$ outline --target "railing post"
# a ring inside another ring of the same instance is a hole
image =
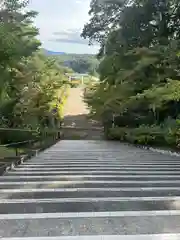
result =
[[[18,148],[15,148],[16,156],[18,156]]]
[[[113,115],[112,119],[113,117],[112,122],[112,128],[116,127],[115,126],[115,114],[113,114]]]

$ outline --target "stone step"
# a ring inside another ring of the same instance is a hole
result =
[[[76,236],[67,236],[43,237],[21,237],[20,239],[18,238],[0,238],[3,240],[138,240],[136,239],[143,240],[154,240],[165,239],[176,240],[180,238],[180,233],[174,234],[144,234],[138,235],[140,234],[130,235],[100,235],[92,236],[88,235]]]
[[[135,161],[131,162],[132,161],[121,161],[117,160],[101,161],[98,160],[94,161],[88,160],[90,161],[76,161],[76,162],[60,160],[54,160],[55,159],[51,160],[31,161],[23,163],[22,165],[39,165],[48,164],[48,165],[52,164],[67,165],[92,165],[107,166],[105,165],[112,166],[132,166],[140,166],[144,165],[151,166],[167,166],[165,165],[172,166],[180,166],[180,162],[178,161],[168,161],[160,162],[162,161],[157,161],[154,163],[150,161],[138,161],[140,162]]]
[[[116,168],[93,168],[76,168],[78,169],[70,168],[72,169],[66,168],[57,167],[53,166],[37,167],[30,166],[32,167],[26,167],[16,166],[10,171],[15,172],[17,171],[27,173],[30,171],[34,172],[38,171],[42,172],[46,171],[51,172],[55,172],[57,171],[63,173],[71,173],[72,175],[73,171],[75,173],[80,172],[81,173],[90,172],[88,173],[95,172],[112,173],[114,172],[119,173],[117,172],[130,173],[141,173],[155,172],[159,174],[162,172],[177,173],[177,175],[180,171],[180,169],[176,168],[153,168],[147,168],[143,169],[139,168]]]
[[[48,188],[46,187],[53,188],[59,188],[63,187],[70,188],[95,188],[93,187],[100,188],[105,187],[110,188],[117,187],[121,188],[122,187],[179,187],[180,185],[180,181],[174,180],[164,180],[146,181],[148,180],[140,181],[141,180],[137,181],[132,180],[126,181],[115,181],[117,180],[112,181],[94,180],[95,181],[90,180],[84,181],[86,180],[74,181],[59,181],[55,180],[47,181],[30,181],[28,178],[27,181],[12,181],[0,182],[0,189],[5,189],[22,188],[22,187],[27,189],[36,188]]]
[[[150,161],[154,162],[159,161],[163,162],[164,161],[178,161],[178,157],[171,156],[162,154],[156,158],[157,154],[152,155],[152,152],[146,153],[148,152],[142,153],[144,154],[140,153],[137,154],[132,152],[132,153],[123,154],[123,156],[121,152],[113,151],[115,152],[100,152],[102,151],[97,152],[93,152],[89,153],[81,151],[75,152],[69,152],[69,154],[66,153],[62,154],[62,152],[56,151],[51,152],[47,152],[46,155],[44,152],[40,154],[35,158],[34,156],[31,160],[35,160],[37,157],[37,160],[53,160],[51,159],[58,160],[68,160],[72,161],[77,160],[94,160],[96,159],[106,161],[112,160],[125,161],[139,161],[137,160],[144,161]]]
[[[124,235],[131,235],[146,234],[153,234],[168,233],[172,234],[180,232],[180,211],[167,211],[132,211],[110,212],[103,212],[59,213],[44,213],[22,214],[0,214],[0,231],[4,237],[38,237],[42,236],[46,237],[59,236],[78,236],[111,235],[115,234]]]
[[[8,174],[4,176],[0,176],[0,181],[2,182],[17,181],[21,182],[26,181],[53,181],[63,181],[61,182],[70,181],[92,181],[105,181],[103,182],[110,181],[116,181],[120,183],[122,183],[120,181],[124,182],[128,182],[132,180],[135,182],[138,181],[148,181],[157,182],[157,183],[161,181],[167,182],[175,182],[173,181],[180,183],[180,175],[157,175],[159,174],[154,175],[150,175],[146,174],[142,175],[110,175],[106,174],[102,175],[29,175],[23,176],[25,175],[20,175],[12,176]]]
[[[106,198],[111,197],[127,197],[125,198],[134,197],[149,197],[153,199],[154,198],[159,197],[157,198],[166,197],[172,197],[176,200],[176,197],[180,197],[180,187],[174,188],[160,188],[156,187],[154,188],[146,188],[142,189],[138,188],[121,188],[117,189],[111,188],[112,189],[104,188],[100,188],[102,189],[96,188],[90,188],[86,189],[82,188],[77,189],[61,188],[57,188],[27,189],[23,188],[17,189],[1,189],[0,192],[0,200],[7,199],[39,199],[52,198],[50,199],[57,198],[95,198],[102,197]]]
[[[5,175],[12,176],[22,176],[20,175],[27,176],[32,176],[36,175],[40,176],[53,175],[57,175],[61,176],[63,175],[67,176],[68,175],[77,176],[82,175],[93,176],[98,174],[98,176],[102,176],[106,174],[109,175],[109,174],[113,176],[116,175],[121,176],[125,176],[129,175],[134,176],[140,175],[139,176],[149,175],[158,176],[170,176],[168,177],[175,176],[179,176],[180,178],[180,171],[162,171],[164,170],[157,172],[156,170],[148,171],[150,170],[145,171],[141,171],[123,170],[115,171],[117,170],[111,171],[105,171],[97,170],[87,171],[89,170],[83,171],[62,171],[54,169],[54,171],[49,171],[41,169],[42,170],[33,169],[25,171],[16,168],[7,173],[5,173]]]
[[[97,161],[81,161],[77,162],[59,161],[47,160],[49,161],[30,161],[22,164],[22,166],[41,165],[58,165],[63,167],[64,166],[75,166],[73,167],[80,166],[108,166],[112,167],[113,166],[117,167],[122,166],[124,167],[133,166],[139,167],[144,166],[165,166],[175,166],[180,167],[180,162],[171,162],[173,161],[167,162],[158,162],[154,163],[150,162],[135,162],[131,163],[130,160],[127,165],[127,161],[123,162],[117,161],[112,161],[106,162],[95,160]]]
[[[134,198],[85,198],[84,199],[80,198],[63,198],[57,199],[53,198],[45,199],[8,199],[0,200],[0,214],[14,214],[37,213],[61,213],[68,212],[66,213],[73,212],[90,212],[123,211],[148,211],[171,210],[180,210],[180,197],[174,198],[176,197],[164,197],[160,198],[156,197],[151,199],[151,197],[142,198],[138,197]]]
[[[44,169],[49,170],[62,170],[66,171],[71,170],[81,171],[82,170],[84,171],[88,169],[89,170],[101,170],[105,171],[110,170],[108,171],[114,170],[118,171],[119,170],[126,170],[139,171],[141,170],[146,171],[150,170],[161,171],[180,171],[180,166],[176,167],[178,166],[152,166],[154,165],[148,166],[142,166],[144,165],[137,167],[139,166],[123,166],[113,167],[109,166],[97,167],[91,167],[87,166],[79,167],[80,166],[76,167],[70,165],[66,167],[63,167],[59,165],[53,165],[47,164],[49,165],[21,165],[15,168],[18,169],[29,170],[33,169],[42,170]]]
[[[120,157],[122,153],[118,153],[115,155],[100,155],[96,154],[96,155],[83,156],[83,153],[79,155],[65,156],[63,156],[59,153],[56,154],[56,156],[51,154],[50,152],[47,156],[38,155],[37,158],[38,159],[32,158],[31,160],[35,162],[35,160],[40,161],[52,161],[50,160],[59,161],[82,161],[84,160],[85,162],[90,161],[96,161],[94,160],[107,162],[114,161],[123,162],[130,163],[128,162],[132,163],[141,162],[139,163],[145,162],[149,162],[153,163],[160,162],[160,163],[167,162],[179,162],[178,160],[180,159],[176,158],[164,157],[157,158],[159,159],[154,159],[154,157],[149,155],[143,157],[135,156],[126,156],[122,158]],[[59,157],[56,157],[58,156],[59,154]],[[84,155],[86,154],[85,152]]]
[[[168,156],[169,155],[156,159],[154,159],[154,157],[150,155],[146,155],[142,157],[138,156],[135,155],[133,160],[133,155],[132,155],[121,157],[121,153],[112,154],[108,155],[108,153],[106,154],[97,154],[86,155],[86,153],[84,153],[85,157],[84,155],[79,153],[79,156],[78,154],[70,155],[61,155],[61,153],[56,153],[56,155],[50,153],[48,154],[43,156],[39,154],[37,156],[37,160],[40,161],[52,160],[65,161],[86,161],[90,160],[92,161],[96,160],[101,161],[106,161],[106,162],[116,160],[121,162],[122,161],[139,161],[150,162],[150,161],[155,163],[157,161],[162,162],[162,163],[167,161],[178,162],[178,158],[172,158]],[[31,160],[35,161],[36,159],[34,156]]]

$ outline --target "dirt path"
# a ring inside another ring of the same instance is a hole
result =
[[[71,115],[71,116],[75,116],[81,114],[88,114],[89,111],[88,110],[84,102],[83,101],[83,88],[81,87],[82,88],[78,87],[80,88],[71,88],[69,91],[69,96],[66,103],[64,110],[64,113],[65,117]]]
[[[71,88],[69,91],[69,96],[67,100],[66,104],[64,108],[64,125],[67,129],[67,127],[71,127],[75,128],[67,131],[66,129],[66,137],[68,134],[68,138],[71,138],[71,135],[73,135],[75,130],[75,133],[82,137],[79,137],[84,139],[86,138],[89,139],[102,137],[102,130],[98,131],[94,128],[98,128],[100,127],[99,123],[95,122],[90,119],[88,119],[88,115],[89,111],[83,100],[83,88],[81,87],[77,88]],[[79,131],[78,128],[83,128],[84,130]]]

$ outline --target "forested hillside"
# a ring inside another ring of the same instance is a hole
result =
[[[101,119],[104,123],[109,138],[129,141],[135,143],[167,145],[172,146],[179,146],[180,142],[180,39],[180,4],[179,0],[164,0],[160,1],[152,0],[136,0],[132,1],[128,0],[117,1],[111,0],[101,5],[99,5],[97,0],[92,0],[90,7],[90,20],[84,27],[82,34],[83,38],[88,38],[90,42],[97,41],[100,43],[101,47],[99,54],[101,61],[99,69],[101,83],[95,87],[86,92],[86,100],[94,117]],[[112,129],[112,120],[114,115],[116,127]]]
[[[67,80],[63,74],[69,70],[61,66],[53,59],[44,55],[42,51],[39,50],[41,43],[36,38],[38,34],[38,30],[33,25],[33,21],[37,13],[33,11],[25,11],[27,5],[27,1],[15,0],[8,0],[0,2],[0,7],[0,77],[0,127],[7,128],[36,129],[40,129],[46,127],[54,127],[53,123],[55,119],[59,121],[62,116],[61,115],[64,100],[66,96],[65,91]],[[1,141],[2,143],[7,132],[2,131],[1,134]],[[15,137],[21,140],[20,133]],[[13,141],[13,137],[11,135],[11,141]]]
[[[93,76],[97,76],[97,71],[99,64],[99,60],[97,60],[96,56],[92,55],[84,54],[62,54],[57,57],[56,57],[61,66],[62,65],[63,65],[68,67],[72,69],[73,69],[74,72],[81,73],[88,73]]]

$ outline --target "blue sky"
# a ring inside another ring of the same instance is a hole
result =
[[[61,51],[71,53],[97,53],[99,47],[95,46],[88,46],[87,41],[82,39],[80,36],[81,31],[84,25],[89,19],[88,12],[89,8],[90,0],[30,0],[29,8],[40,13],[35,20],[35,24],[39,29],[40,36],[39,37],[43,44],[43,47],[49,50],[57,51]]]

